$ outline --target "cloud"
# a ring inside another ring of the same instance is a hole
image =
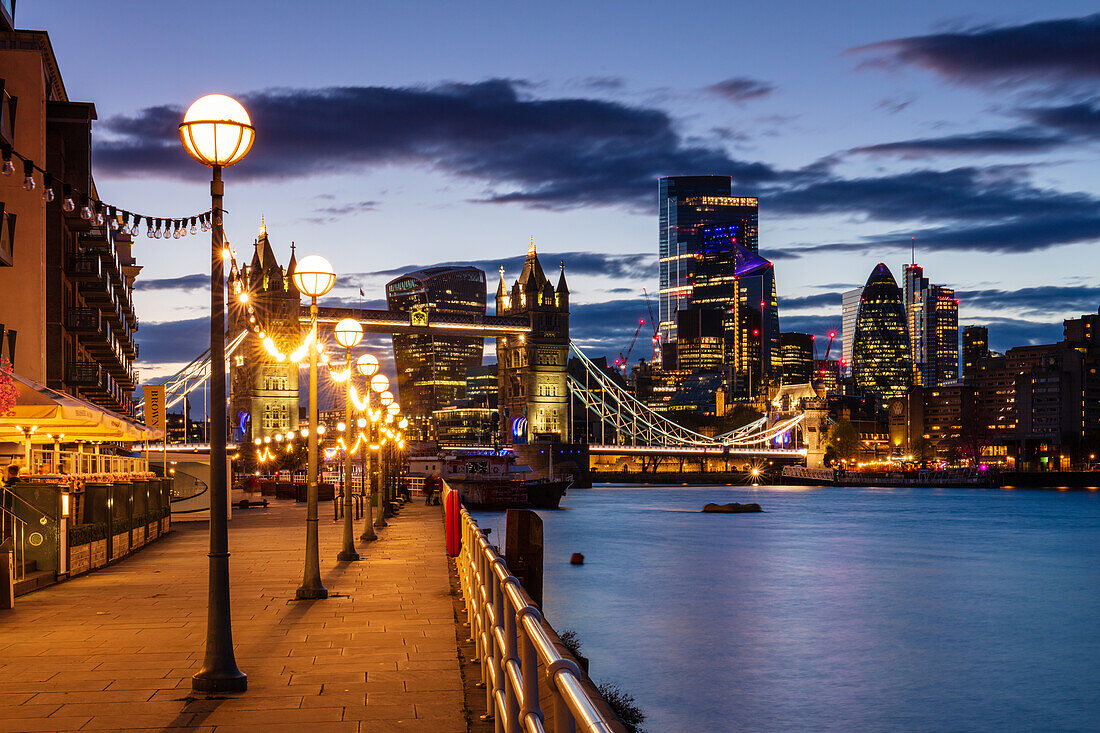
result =
[[[862,241],[819,244],[787,250],[802,255],[820,251],[837,252],[887,248],[909,248],[909,236],[915,236],[923,249],[945,249],[999,252],[1029,252],[1064,244],[1100,240],[1100,200],[1083,193],[1068,193],[1035,187],[1027,179],[1026,170],[1018,167],[961,167],[943,171],[920,170],[891,175],[852,179],[830,176],[786,188],[777,188],[766,196],[772,210],[798,215],[819,214],[861,215],[871,221],[931,222],[936,225],[865,237]]]
[[[1096,106],[1097,102],[1082,102],[1074,104],[1060,106],[1036,107],[1021,110],[1020,114],[1030,119],[1037,124],[1060,131],[1066,135],[1081,139],[1100,139],[1100,107]]]
[[[780,307],[781,313],[793,310],[816,309],[822,309],[829,308],[835,310],[840,308],[842,299],[840,293],[823,293],[806,296],[780,298]]]
[[[316,216],[308,217],[304,221],[316,224],[322,224],[329,223],[345,216],[374,211],[378,208],[378,201],[366,200],[357,202],[321,207],[314,209]]]
[[[210,316],[196,318],[173,321],[143,322],[136,335],[140,350],[140,365],[156,365],[168,363],[187,363],[209,348],[210,340]]]
[[[1058,343],[1063,337],[1063,325],[1061,320],[1053,322],[1040,322],[1021,319],[1003,318],[987,318],[985,319],[967,319],[967,325],[986,325],[989,329],[990,348],[995,351],[1004,352],[1016,346]]]
[[[849,53],[863,54],[870,59],[863,65],[890,67],[907,65],[920,67],[950,81],[974,85],[1017,85],[1031,82],[1056,81],[1100,81],[1100,14],[1085,17],[1040,21],[1021,25],[997,27],[987,26],[954,33],[942,33],[889,40],[849,49]]]
[[[1100,287],[1090,286],[1067,287],[1052,285],[1044,285],[1011,290],[1001,289],[960,290],[955,293],[965,308],[977,308],[994,310],[1015,309],[1036,314],[1046,314],[1061,313],[1069,317],[1076,317],[1085,312],[1095,312],[1100,301]]]
[[[150,279],[143,280],[138,278],[133,285],[136,290],[168,290],[191,291],[210,288],[210,274],[197,273],[188,275],[170,278]]]
[[[746,77],[732,77],[704,88],[705,91],[735,103],[742,103],[768,96],[775,92],[776,88],[773,84],[766,82]]]
[[[489,189],[480,200],[495,203],[515,202],[547,208],[621,204],[646,210],[652,208],[656,178],[665,175],[724,171],[745,188],[778,177],[766,164],[733,160],[723,149],[685,142],[666,111],[589,98],[531,98],[523,81],[494,79],[478,83],[447,83],[426,87],[333,87],[314,89],[271,89],[241,95],[258,131],[252,153],[235,167],[235,176],[253,179],[275,179],[326,174],[394,164],[425,165],[439,171],[485,183]],[[97,172],[124,177],[153,175],[197,180],[201,175],[179,146],[177,129],[181,108],[155,105],[130,116],[113,116],[100,123],[96,150]]]
[[[894,155],[906,158],[925,158],[941,155],[980,155],[1034,153],[1044,152],[1065,144],[1070,141],[1069,136],[1049,133],[1032,126],[1025,126],[1007,130],[992,130],[929,138],[920,138],[901,141],[856,147],[848,152],[872,155]]]
[[[912,97],[907,97],[903,98],[891,98],[881,100],[874,108],[884,111],[889,114],[895,114],[903,110],[912,104],[916,99]]]

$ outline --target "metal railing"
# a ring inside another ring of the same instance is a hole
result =
[[[540,700],[541,693],[549,693],[553,702],[553,733],[612,733],[615,729],[582,683],[582,674],[576,662],[561,655],[543,626],[541,613],[464,507],[461,511],[462,547],[456,559],[472,637],[475,641],[486,697],[486,719],[496,719],[496,730],[508,733],[541,733],[547,730]],[[539,673],[540,662],[544,667],[544,674]]]
[[[6,507],[0,505],[0,542],[10,538],[13,544],[14,566],[14,582],[22,581],[25,576],[26,533],[27,522],[16,515]]]

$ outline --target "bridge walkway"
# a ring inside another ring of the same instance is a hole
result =
[[[173,533],[119,564],[19,598],[15,609],[0,615],[0,731],[132,730],[174,728],[233,733],[246,731],[466,731],[454,616],[439,508],[412,503],[381,532],[382,540],[360,547],[362,562],[337,563],[341,529],[321,507],[320,546],[323,579],[333,598],[303,603],[293,600],[302,575],[305,505],[278,501],[271,508],[235,511],[230,526],[233,628],[238,666],[249,676],[246,694],[207,696],[192,692],[190,675],[200,667],[206,630],[207,523],[175,524]]]

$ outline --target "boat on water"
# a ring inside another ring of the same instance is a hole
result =
[[[427,469],[444,480],[452,489],[457,490],[464,505],[470,510],[503,510],[513,508],[558,509],[562,498],[572,483],[572,478],[535,478],[533,469],[528,465],[517,463],[515,455],[510,452],[498,451],[490,454],[447,454],[438,457]],[[410,459],[410,473],[414,473],[413,459]]]

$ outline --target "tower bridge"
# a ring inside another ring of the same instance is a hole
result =
[[[569,294],[563,261],[556,287],[546,277],[532,241],[520,275],[509,289],[502,270],[496,294],[496,314],[435,312],[429,304],[406,311],[320,306],[317,320],[322,333],[344,318],[357,319],[367,333],[444,335],[496,339],[501,442],[523,454],[544,452],[544,445],[587,443],[587,452],[595,462],[619,459],[654,466],[664,459],[741,464],[758,458],[821,467],[827,430],[825,404],[808,384],[784,389],[773,401],[768,415],[725,435],[709,436],[680,425],[636,399],[586,356],[569,337]],[[256,322],[279,344],[297,344],[308,326],[309,314],[293,284],[294,253],[284,270],[276,261],[263,226],[251,264],[235,275],[250,294],[251,309],[231,305],[225,367],[230,373],[232,438],[245,444],[262,435],[297,428],[299,405],[297,364],[272,358],[258,338]],[[210,371],[208,351],[168,380],[166,404],[171,408],[204,382]],[[599,433],[579,436],[571,434],[577,417],[598,424]],[[580,378],[569,373],[571,355],[580,365]]]

